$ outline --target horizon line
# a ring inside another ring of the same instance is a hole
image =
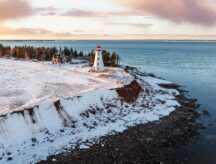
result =
[[[164,42],[168,41],[172,41],[170,42],[175,41],[173,42],[177,41],[190,42],[190,41],[197,42],[216,42],[216,39],[0,39],[0,41],[166,41]]]

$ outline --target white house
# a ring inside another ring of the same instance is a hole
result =
[[[93,68],[93,71],[104,71],[104,64],[102,55],[101,51],[101,47],[98,45],[96,48],[95,52],[95,56]]]

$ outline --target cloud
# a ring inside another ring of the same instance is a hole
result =
[[[59,33],[51,31],[46,29],[40,28],[12,28],[8,27],[0,26],[0,35],[3,36],[19,36],[21,38],[25,37],[38,38],[42,37],[43,38],[68,38],[75,36],[74,34],[68,32],[64,33]]]
[[[31,7],[27,1],[23,0],[0,0],[0,21],[4,21],[8,19],[14,19],[21,18],[27,16],[32,15],[33,11]]]
[[[159,40],[157,39],[166,40],[216,40],[216,35],[182,35],[158,34],[96,34],[98,33],[92,34],[87,34],[82,31],[80,31],[74,30],[73,33],[65,32],[67,33],[59,33],[40,28],[17,28],[17,29],[0,26],[0,39],[41,39],[73,39],[84,40],[82,39],[89,40],[120,40],[118,39],[127,40]]]
[[[80,39],[90,39],[88,40],[97,39],[112,39],[113,36],[102,34],[87,34],[82,31],[78,30],[74,30],[73,33],[68,32],[62,33],[55,32],[40,28],[12,28],[8,27],[0,26],[0,38],[1,40],[8,39],[20,39],[18,40],[28,39],[32,40],[37,39],[41,40],[42,39]]]
[[[45,34],[50,33],[49,31],[44,29],[28,28],[16,28],[4,27],[0,27],[0,35],[24,35],[39,34]]]
[[[158,0],[114,0],[124,5],[133,10],[135,10],[145,12],[152,14],[161,18],[167,19],[171,21],[176,23],[187,22],[195,24],[208,25],[214,25],[216,22],[216,13],[215,9],[211,8],[209,3],[207,2],[210,0]]]
[[[48,10],[46,11],[48,12],[43,15],[58,16],[75,17],[81,18],[90,17],[102,17],[119,16],[143,16],[150,17],[148,16],[147,16],[143,13],[139,11],[124,11],[108,12],[98,12],[87,10],[84,11],[84,10],[73,9],[65,12],[61,13],[55,9],[51,9],[53,10]]]
[[[106,23],[105,25],[120,26],[128,26],[138,28],[147,29],[153,25],[154,24],[150,24],[136,23],[118,23],[108,22],[110,23]]]
[[[62,14],[59,15],[65,16],[80,17],[97,17],[98,16],[95,12],[91,11],[76,10],[73,10],[66,12]]]

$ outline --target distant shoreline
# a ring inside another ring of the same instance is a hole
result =
[[[33,39],[27,40],[18,39],[16,40],[0,40],[0,42],[9,41],[15,42],[32,41],[36,42],[41,41],[48,41],[52,42],[59,41],[69,41],[67,42],[74,41],[78,41],[82,42],[83,40],[83,42],[88,41],[97,41],[110,42],[108,41],[117,42],[128,42],[132,41],[141,42],[216,42],[216,40],[175,40],[159,39],[146,39],[142,40],[136,39],[128,39],[120,40],[108,39],[104,40],[100,39],[86,39],[82,40],[78,39],[62,39],[64,40],[58,39],[54,39],[54,40],[52,39],[48,40],[50,39],[45,40],[41,39],[42,40],[37,39]]]

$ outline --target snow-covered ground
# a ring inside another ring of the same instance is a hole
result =
[[[0,99],[1,105],[0,110],[0,114],[4,114],[15,110],[19,110],[31,106],[36,105],[42,101],[50,99],[55,99],[61,97],[68,97],[97,88],[111,88],[120,86],[115,82],[119,79],[119,80],[124,79],[124,76],[128,76],[122,71],[117,71],[113,74],[118,74],[117,79],[113,78],[98,78],[99,74],[91,73],[88,72],[90,68],[89,67],[81,68],[84,65],[53,65],[49,63],[40,63],[25,61],[15,61],[7,59],[0,59]]]
[[[170,82],[150,77],[140,76],[137,80],[144,90],[135,103],[127,103],[121,99],[113,88],[121,87],[125,84],[129,84],[134,78],[119,68],[110,68],[109,72],[99,73],[94,73],[88,72],[89,67],[76,66],[70,65],[53,65],[46,63],[37,63],[25,61],[16,61],[0,59],[0,100],[1,104],[0,108],[0,112],[8,115],[0,117],[0,162],[15,163],[26,163],[35,162],[44,159],[48,156],[76,146],[80,142],[80,148],[89,148],[83,142],[87,140],[94,142],[100,137],[115,132],[120,132],[131,126],[157,120],[161,117],[168,115],[171,112],[179,105],[175,99],[175,95],[179,94],[177,90],[161,88],[158,84],[170,84]],[[29,107],[34,107],[34,109],[25,109],[24,112],[18,112],[11,114],[7,114],[12,111],[22,110]]]

